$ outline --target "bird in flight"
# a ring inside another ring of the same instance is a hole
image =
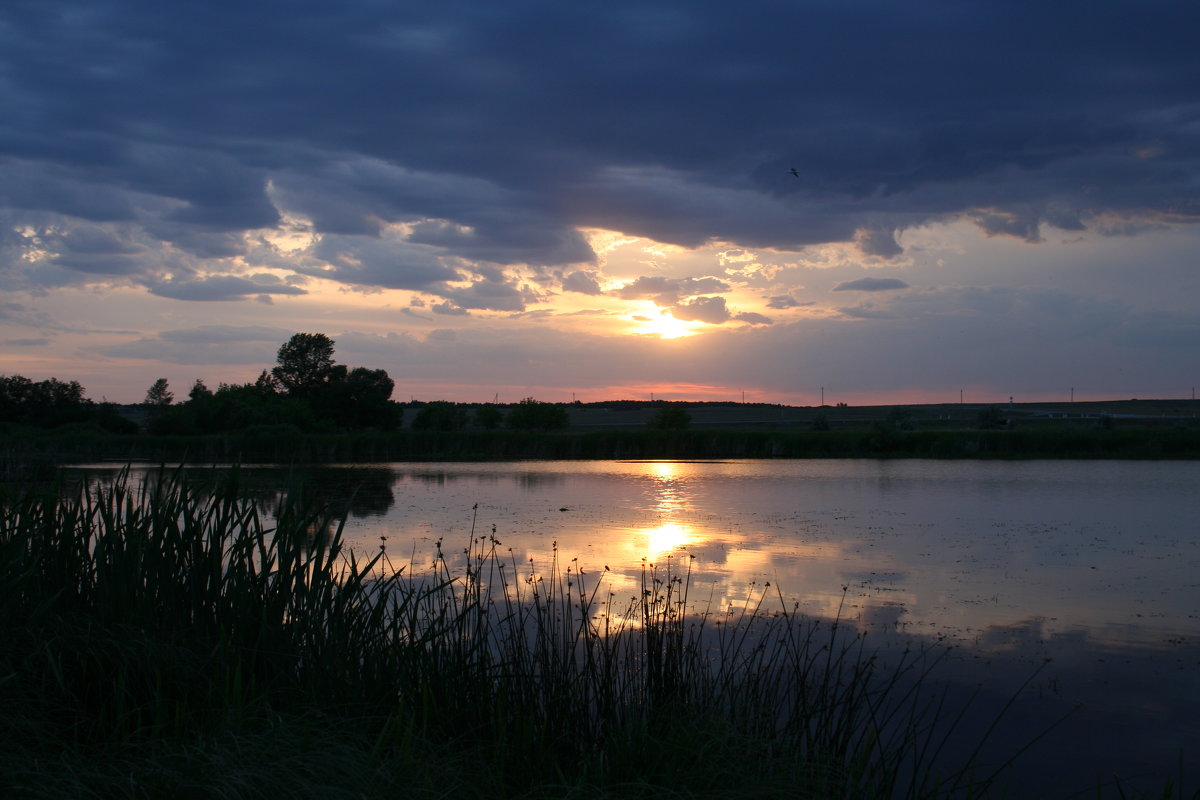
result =
[[[791,169],[790,167],[789,174],[790,174],[798,178],[801,178],[800,174],[796,168],[792,167]]]

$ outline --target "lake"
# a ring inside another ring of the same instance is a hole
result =
[[[849,619],[879,647],[896,650],[929,641],[955,647],[938,674],[958,692],[977,686],[979,713],[965,724],[985,727],[989,715],[1033,675],[997,728],[998,747],[1012,749],[1076,709],[1020,758],[1017,768],[1049,796],[1096,789],[1097,782],[1121,777],[1113,796],[1132,785],[1155,791],[1182,770],[1188,787],[1200,782],[1200,462],[1100,461],[757,460],[709,462],[625,462],[413,463],[320,467],[304,472],[306,484],[327,500],[354,494],[344,533],[351,545],[367,554],[384,545],[391,560],[424,569],[439,539],[449,554],[463,550],[472,534],[493,534],[518,563],[544,571],[553,559],[607,585],[616,595],[637,595],[644,566],[689,573],[692,599],[714,610],[739,609],[768,591],[767,604],[795,606],[808,615]],[[268,496],[298,477],[279,467],[243,467]],[[78,468],[103,480],[103,465]]]

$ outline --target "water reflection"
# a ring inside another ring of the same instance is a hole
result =
[[[692,533],[692,529],[677,523],[672,522],[663,524],[657,527],[641,531],[646,538],[645,557],[652,563],[658,562],[667,555],[694,543],[699,545],[700,539]]]
[[[457,554],[470,537],[494,530],[523,574],[544,572],[556,557],[620,597],[637,595],[646,565],[690,574],[692,599],[720,611],[754,605],[763,596],[815,616],[849,620],[880,642],[943,641],[961,646],[962,683],[997,691],[1014,675],[1026,675],[1046,658],[1055,659],[1021,713],[1040,720],[1042,712],[1082,702],[1096,712],[1064,726],[1082,744],[1054,741],[1084,769],[1089,755],[1113,750],[1122,772],[1160,756],[1200,758],[1200,734],[1190,722],[1200,715],[1200,540],[1192,534],[1200,504],[1200,463],[1196,462],[1073,462],[773,461],[765,462],[528,462],[517,464],[382,465],[322,468],[303,475],[281,468],[242,468],[242,478],[268,511],[293,492],[348,509],[345,536],[360,551],[374,555],[386,535],[390,555],[423,571],[438,539]],[[1098,730],[1125,731],[1132,725],[1149,744],[1135,752],[1122,733],[1104,745]]]
[[[377,465],[325,467],[303,472],[282,468],[242,468],[239,479],[269,514],[289,495],[347,511],[346,538],[364,551],[374,551],[382,535],[402,554],[444,538],[448,546],[493,526],[522,562],[548,563],[555,549],[593,570],[607,564],[615,576],[638,577],[643,563],[688,556],[694,581],[721,605],[739,601],[749,583],[770,581],[808,612],[878,619],[879,609],[901,609],[894,622],[909,631],[973,641],[988,627],[1039,617],[1050,635],[1083,628],[1093,637],[1150,644],[1175,635],[1195,636],[1200,623],[1200,593],[1193,577],[1200,568],[1200,542],[1188,535],[1200,506],[1200,465],[1195,462],[922,462],[918,461],[660,462],[527,462],[516,464]]]

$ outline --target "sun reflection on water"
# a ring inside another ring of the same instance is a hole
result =
[[[645,557],[652,562],[657,561],[663,556],[690,545],[703,542],[693,529],[678,523],[670,522],[654,528],[641,531],[645,537]]]

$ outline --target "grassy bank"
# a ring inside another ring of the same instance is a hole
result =
[[[367,561],[342,547],[338,510],[289,505],[267,513],[239,491],[236,473],[220,486],[186,486],[181,476],[162,475],[142,491],[122,484],[69,499],[31,494],[5,500],[0,518],[0,787],[6,797],[747,797],[930,797],[983,791],[994,772],[938,763],[938,753],[957,712],[940,707],[926,676],[938,652],[915,653],[885,668],[847,627],[757,606],[732,614],[689,614],[687,575],[646,567],[640,596],[622,599],[607,593],[602,575],[583,575],[573,565],[516,563],[494,536],[476,536],[453,558],[439,550],[428,568],[397,567],[381,552]]]
[[[0,455],[0,472],[25,476],[55,463],[108,460],[178,463],[185,460],[201,463],[373,462],[423,460],[820,458],[1027,458],[1200,459],[1200,429],[1118,427],[1113,429],[1031,427],[989,431],[965,429],[903,430],[886,425],[828,430],[739,430],[705,429],[666,431],[641,428],[554,432],[478,431],[445,432],[421,431],[366,432],[347,434],[302,434],[285,426],[267,426],[238,434],[203,436],[121,436],[90,429],[44,432],[21,431],[10,434]]]

